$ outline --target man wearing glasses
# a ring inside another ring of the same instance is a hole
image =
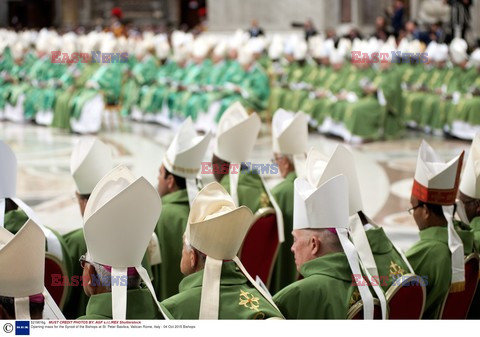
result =
[[[465,285],[464,264],[464,254],[462,240],[453,228],[453,210],[457,193],[464,152],[447,163],[444,163],[429,145],[423,140],[419,150],[412,193],[410,201],[412,206],[409,211],[413,216],[420,231],[420,240],[408,251],[406,255],[416,274],[428,280],[425,308],[423,315],[423,319],[437,319],[440,313],[442,303],[450,288],[454,291],[461,291]]]

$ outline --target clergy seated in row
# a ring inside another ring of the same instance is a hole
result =
[[[135,268],[128,268],[126,279],[112,278],[111,267],[102,265],[91,261],[88,253],[80,258],[80,262],[83,267],[83,289],[89,299],[85,314],[77,319],[112,319],[112,286],[116,282],[125,284],[127,288],[127,318],[132,319],[160,319],[163,317],[159,314],[157,306],[149,290],[142,287],[141,282],[141,278]]]
[[[162,199],[162,212],[156,226],[155,233],[160,245],[160,261],[151,261],[154,276],[153,283],[157,296],[160,301],[178,293],[178,287],[183,277],[180,267],[180,263],[182,255],[182,236],[185,231],[191,203],[198,192],[196,177],[200,171],[201,163],[211,139],[211,134],[197,135],[192,121],[189,116],[181,125],[164,156],[159,170],[158,183],[158,191]]]
[[[88,251],[85,257],[81,258],[83,270],[83,287],[89,299],[86,309],[86,314],[78,319],[112,319],[116,320],[135,319],[160,319],[164,317],[162,313],[149,276],[145,268],[141,264],[159,216],[161,211],[161,200],[155,188],[143,177],[137,178],[124,166],[118,166],[112,170],[100,180],[92,192],[86,207],[84,217],[84,235]]]
[[[283,316],[269,297],[256,283],[247,272],[236,255],[252,223],[253,213],[245,206],[237,207],[230,196],[220,184],[213,182],[204,187],[198,194],[192,205],[184,238],[181,263],[181,271],[185,276],[179,287],[180,293],[163,301],[161,305],[164,313],[172,319],[283,319]]]
[[[0,226],[0,270],[9,272],[3,272],[0,277],[0,319],[5,319],[12,320],[19,319],[61,319],[63,318],[59,309],[44,287],[45,249],[45,237],[41,228],[33,221],[29,219],[21,228],[15,236],[4,228]],[[60,314],[58,317],[44,317],[45,302],[49,299],[49,307],[54,311]]]
[[[420,231],[420,240],[408,251],[406,255],[417,275],[425,277],[428,282],[426,289],[426,301],[423,319],[435,319],[439,317],[442,304],[451,287],[453,291],[461,291],[465,281],[464,268],[464,249],[461,239],[453,227],[453,207],[458,188],[460,175],[463,159],[463,153],[457,156],[447,163],[444,163],[429,145],[424,140],[420,147],[418,156],[414,182],[410,201],[412,206],[410,210]]]
[[[247,206],[254,214],[259,208],[267,207],[271,204],[264,184],[261,178],[260,174],[241,164],[246,162],[252,152],[261,127],[261,122],[259,116],[255,113],[249,115],[243,106],[238,102],[231,105],[221,117],[214,142],[214,146],[212,162],[212,172],[217,180],[231,195],[235,204]]]
[[[280,109],[275,112],[272,122],[272,129],[273,151],[275,162],[278,166],[278,170],[283,179],[279,184],[272,189],[272,195],[282,210],[285,240],[280,246],[272,274],[272,279],[270,283],[270,292],[274,294],[283,288],[297,280],[298,276],[293,255],[290,250],[293,243],[293,238],[291,234],[293,229],[294,193],[294,181],[298,176],[302,176],[305,163],[305,159],[308,148],[308,124],[307,117],[303,112],[293,113]]]
[[[312,185],[310,181],[303,178],[296,178],[295,184],[293,232],[294,242],[292,247],[298,272],[302,275],[303,279],[295,282],[283,289],[274,296],[273,300],[287,319],[346,319],[349,307],[361,298],[365,306],[365,318],[373,318],[373,297],[366,284],[359,284],[357,288],[352,283],[352,275],[360,274],[360,268],[357,256],[357,250],[347,237],[348,219],[348,185],[347,178],[343,175],[338,175],[319,186]]]
[[[70,171],[76,186],[75,194],[78,202],[81,216],[83,217],[88,200],[95,186],[100,180],[106,174],[113,168],[113,162],[111,150],[108,146],[98,139],[94,137],[82,138],[74,147],[71,155],[70,166]],[[83,273],[83,269],[78,262],[80,258],[87,252],[87,248],[84,235],[83,226],[63,235],[70,256],[72,268],[72,275],[81,279]],[[63,311],[67,319],[74,319],[85,314],[88,299],[81,285],[71,287],[69,295],[66,299]]]
[[[352,230],[351,235],[352,241],[358,250],[359,256],[365,266],[369,266],[368,271],[371,276],[381,280],[380,284],[384,292],[389,288],[396,278],[407,273],[414,273],[406,258],[401,251],[395,247],[382,228],[375,224],[363,211],[363,201],[353,153],[340,143],[330,157],[315,148],[310,149],[306,162],[306,175],[313,185],[317,186],[339,174],[343,174],[347,177],[348,185],[349,223]],[[382,297],[381,289],[373,287],[377,296]],[[387,304],[382,303],[384,311]]]

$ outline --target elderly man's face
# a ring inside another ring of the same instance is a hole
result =
[[[292,165],[287,157],[278,153],[274,153],[274,158],[275,162],[278,166],[278,168],[283,179],[284,178],[285,178],[291,170],[290,169]]]
[[[312,253],[312,247],[311,247],[308,233],[303,230],[296,229],[292,231],[293,239],[293,244],[291,248],[295,258],[295,263],[298,271],[300,271],[301,266],[305,263],[316,257]]]

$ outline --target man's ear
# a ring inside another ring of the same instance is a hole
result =
[[[94,275],[96,274],[96,271],[93,265],[89,264],[87,264],[85,268],[87,269],[87,271],[86,276],[84,272],[84,285],[88,290],[91,295],[92,295],[96,294],[97,284],[92,283],[95,281],[92,280]],[[89,296],[91,296],[90,295],[86,294]]]
[[[175,186],[175,180],[172,174],[171,174],[167,177],[166,181],[167,179],[167,185],[168,189],[170,192],[174,190]]]
[[[189,260],[191,269],[195,271],[198,263],[198,258],[196,253],[194,249],[192,249],[192,250],[188,252],[189,256]]]
[[[311,252],[313,256],[317,256],[320,251],[321,247],[321,243],[315,235],[312,235],[310,239],[309,238],[309,243],[311,248]]]

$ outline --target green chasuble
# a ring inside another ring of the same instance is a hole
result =
[[[480,249],[480,217],[475,217],[470,223],[472,234],[473,232],[474,239],[474,243],[477,251],[479,251]]]
[[[127,291],[127,302],[126,319],[164,319],[158,308],[151,294],[148,289],[132,289]],[[90,296],[85,315],[78,318],[78,320],[112,320],[112,301],[111,292],[109,292]]]
[[[395,279],[409,273],[409,268],[384,232],[383,228],[374,228],[372,229],[366,230],[367,239],[371,248],[380,278],[380,284],[385,292],[388,289]]]
[[[246,170],[242,170],[239,177],[238,182],[237,190],[239,206],[243,205],[248,207],[254,213],[261,208],[267,207],[271,206],[269,199],[264,187],[261,179],[259,175]],[[230,180],[229,175],[225,175],[219,183],[230,193]]]
[[[80,265],[79,260],[82,255],[86,254],[87,250],[87,247],[84,236],[83,228],[80,228],[64,235],[64,239],[71,259],[72,269],[72,275],[77,276],[81,281],[83,273],[83,270]],[[87,304],[89,299],[84,292],[83,286],[80,281],[79,285],[73,286],[70,287],[70,295],[67,297],[63,311],[66,318],[69,319],[73,319],[77,317],[85,315]],[[152,272],[146,254],[143,259],[142,264],[151,278]]]
[[[83,270],[78,262],[81,256],[87,252],[87,248],[84,237],[83,228],[81,228],[64,235],[64,238],[72,260],[73,270],[73,275],[82,277],[83,273]],[[65,306],[63,311],[66,318],[69,319],[74,319],[85,314],[86,307],[88,302],[88,298],[85,293],[81,283],[77,286],[71,286],[70,296],[66,299]]]
[[[352,274],[345,253],[341,252],[324,255],[309,261],[303,264],[299,273],[305,278],[286,287],[274,296],[274,300],[280,310],[287,319],[346,319],[349,307],[353,304],[358,296],[358,291],[352,284]]]
[[[272,194],[282,211],[284,223],[284,233],[285,241],[280,245],[275,265],[272,273],[272,277],[270,283],[270,291],[273,295],[283,288],[297,280],[297,272],[293,253],[291,251],[291,247],[293,243],[293,237],[291,233],[293,229],[293,219],[294,181],[297,177],[295,172],[290,172],[281,183],[280,183],[272,189]]]
[[[223,263],[222,267],[220,285],[219,312],[219,319],[256,319],[283,318],[282,314],[270,303],[266,300],[256,288],[252,286],[233,261]],[[203,278],[203,269],[185,277],[180,284],[180,293],[162,302],[162,308],[167,316],[172,319],[199,319],[200,304]]]
[[[189,212],[189,202],[186,188],[166,195],[162,197],[162,211],[156,226],[155,232],[158,238],[161,252],[162,263],[152,267],[153,275],[153,285],[159,301],[177,294],[180,281],[184,278],[180,270],[180,263],[182,255],[183,239],[183,235],[186,228]]]
[[[439,316],[442,304],[449,290],[452,275],[451,266],[451,254],[448,245],[448,231],[447,227],[431,227],[420,231],[420,239],[413,247],[408,250],[406,255],[412,267],[417,275],[425,279],[428,283],[426,289],[426,301],[425,308],[422,319],[435,319]]]

